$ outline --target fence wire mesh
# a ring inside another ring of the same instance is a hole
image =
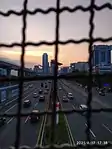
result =
[[[22,39],[21,43],[14,42],[14,43],[7,44],[3,43],[0,43],[0,48],[6,47],[7,48],[17,47],[21,47],[21,66],[20,70],[21,74],[20,77],[15,78],[9,77],[3,78],[5,79],[0,79],[1,82],[8,81],[19,81],[19,92],[18,109],[18,113],[16,114],[1,114],[0,117],[10,117],[14,116],[17,117],[16,133],[15,148],[19,149],[20,145],[20,133],[21,117],[23,116],[27,116],[31,113],[23,114],[21,113],[22,103],[21,104],[22,99],[23,89],[23,85],[24,81],[35,80],[39,80],[52,79],[53,81],[53,88],[54,92],[53,97],[53,111],[49,111],[41,112],[37,115],[52,114],[52,142],[54,142],[54,136],[55,136],[54,132],[56,111],[56,106],[55,108],[57,93],[57,79],[60,78],[69,78],[66,76],[57,77],[58,63],[58,54],[59,48],[58,50],[58,45],[65,45],[70,43],[77,44],[84,43],[84,42],[88,43],[88,47],[89,57],[88,61],[89,63],[89,75],[87,76],[89,80],[88,87],[88,97],[87,104],[88,108],[87,113],[86,119],[87,117],[87,126],[88,126],[86,130],[87,140],[91,142],[90,138],[91,120],[91,113],[94,112],[112,112],[112,108],[106,109],[100,108],[102,109],[93,109],[91,108],[92,96],[92,77],[93,79],[92,70],[92,45],[96,42],[107,42],[112,41],[112,37],[106,38],[100,38],[102,37],[94,38],[93,36],[94,28],[95,26],[93,21],[95,15],[95,11],[99,11],[106,8],[111,9],[112,9],[112,5],[110,3],[106,3],[100,6],[95,5],[95,0],[90,0],[90,4],[88,7],[84,7],[80,5],[73,8],[65,7],[60,8],[60,1],[62,0],[56,0],[56,8],[51,7],[46,10],[39,9],[39,8],[32,11],[31,11],[27,9],[28,1],[29,0],[24,0],[23,7],[23,9],[19,12],[11,10],[4,12],[0,11],[0,15],[5,17],[9,17],[11,15],[22,16],[23,23],[22,32]],[[35,77],[37,76],[29,77],[24,77],[24,69],[25,63],[24,65],[25,48],[28,46],[35,46],[37,47],[42,45],[45,45],[50,46],[55,45],[55,63],[56,61],[55,67],[54,76],[43,76]],[[65,41],[61,41],[60,42],[59,37],[60,19],[59,18],[61,13],[68,11],[69,13],[73,13],[77,11],[78,10],[85,12],[90,12],[89,25],[90,25],[89,34],[89,38],[84,38],[79,40],[71,39]],[[31,42],[26,42],[26,37],[27,19],[27,15],[34,15],[37,13],[47,14],[53,12],[57,13],[56,14],[56,18],[55,37],[55,41],[50,42],[46,41],[36,42],[37,43]],[[46,149],[53,148],[84,148],[82,147],[92,148],[96,147],[97,148],[105,148],[109,146],[111,146],[112,148],[112,142],[107,142],[109,143],[101,145],[97,144],[81,145],[71,146],[64,144],[60,145],[56,145],[54,144],[42,147],[40,146],[34,148],[42,148]],[[79,113],[84,112],[84,110],[73,110],[69,109],[67,110],[59,110],[59,114],[60,113],[70,114],[74,112],[78,112]],[[75,75],[71,77],[82,77],[84,76],[80,76]],[[20,148],[29,148],[31,147],[23,146]]]

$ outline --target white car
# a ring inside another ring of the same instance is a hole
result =
[[[68,97],[64,95],[63,98],[63,102],[68,102],[70,100],[67,98]]]
[[[79,108],[82,110],[87,110],[88,106],[87,108],[87,105],[81,104]],[[84,115],[86,112],[81,113]]]
[[[103,91],[99,91],[99,95],[104,96],[105,96],[105,92]]]
[[[33,97],[35,98],[39,96],[38,95],[37,93],[33,93]]]
[[[45,89],[44,94],[48,94],[48,91],[46,90]]]
[[[73,99],[74,98],[72,93],[68,93],[68,99]]]
[[[60,88],[59,86],[59,90],[62,90],[61,86]]]

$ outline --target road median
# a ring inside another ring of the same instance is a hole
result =
[[[36,146],[42,146],[44,141],[45,127],[47,122],[48,116],[49,115],[45,114],[42,119],[42,120],[39,133],[38,136]],[[50,92],[48,96],[47,95],[47,99],[45,105],[45,111],[48,111],[50,105],[51,93],[52,91],[50,87]]]
[[[55,136],[54,139],[54,144],[60,145],[63,144],[69,144],[71,143],[70,140],[67,128],[67,126],[64,113],[59,113],[59,120],[58,124],[55,124],[55,128],[54,132]],[[45,127],[44,140],[44,145],[48,145],[53,143],[52,141],[51,143],[52,138],[51,140],[51,135],[52,131],[51,128],[51,117],[52,119],[51,115],[50,115]],[[60,108],[61,110],[61,106],[60,104]],[[60,99],[56,100],[59,101],[59,100]]]
[[[56,124],[55,128],[54,132],[55,130],[55,138],[54,143],[58,145],[65,143],[63,144],[67,143],[70,143],[67,130],[66,127],[64,116],[63,114],[59,114],[59,124]],[[48,145],[52,143],[51,140],[51,134],[52,130],[51,132],[51,126],[50,125],[46,125],[45,130],[45,134],[44,139],[45,137],[44,145]]]

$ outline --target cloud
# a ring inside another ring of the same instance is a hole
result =
[[[0,60],[14,64],[18,65],[19,64],[19,60],[13,60],[9,58],[4,57],[0,57]]]

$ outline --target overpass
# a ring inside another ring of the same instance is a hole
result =
[[[6,70],[7,74],[7,76],[10,76],[11,74],[11,70],[15,70],[18,71],[18,76],[20,76],[20,69],[21,67],[17,65],[13,64],[9,62],[7,62],[0,60],[0,68],[2,68]],[[28,68],[24,68],[24,75],[26,76],[30,76],[35,74],[35,72]]]

